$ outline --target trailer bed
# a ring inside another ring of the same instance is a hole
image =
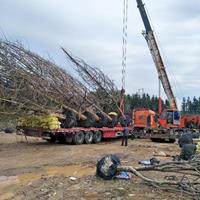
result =
[[[17,127],[18,133],[18,134],[22,134],[26,136],[37,137],[43,138],[44,139],[50,142],[54,142],[58,141],[63,143],[67,143],[80,144],[84,143],[88,144],[101,142],[100,141],[104,138],[117,138],[121,136],[124,128],[120,126],[116,126],[118,127],[108,128],[109,127],[97,128],[92,127],[90,128],[86,128],[78,127],[70,128],[50,129],[35,128],[21,127]],[[129,133],[131,136],[132,132],[132,128],[130,127],[129,127]]]

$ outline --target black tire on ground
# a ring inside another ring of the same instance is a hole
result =
[[[117,174],[117,168],[121,163],[119,157],[115,155],[108,155],[104,157],[100,160],[98,162],[96,166],[96,174],[97,176],[102,178],[106,180],[110,180],[114,178],[113,177]]]
[[[193,142],[193,138],[191,133],[186,133],[182,134],[178,141],[178,143],[180,148],[185,144],[192,144]]]
[[[84,134],[81,130],[80,132],[76,132],[73,136],[73,142],[75,145],[79,145],[83,143],[84,141]]]
[[[97,143],[101,142],[102,138],[102,133],[99,131],[95,131],[97,132],[94,132],[93,138],[93,142],[96,143]]]
[[[190,160],[192,157],[196,152],[196,145],[194,144],[184,144],[182,147],[180,157],[184,160]]]
[[[12,128],[5,128],[4,131],[6,133],[14,133],[14,129]]]
[[[85,132],[85,143],[87,144],[91,144],[93,141],[93,132],[92,131],[89,131]]]

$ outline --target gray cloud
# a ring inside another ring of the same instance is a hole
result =
[[[0,27],[7,37],[13,40],[19,40],[32,49],[42,55],[46,56],[50,55],[58,64],[71,71],[68,63],[59,48],[60,44],[91,64],[99,67],[115,81],[119,88],[121,87],[121,59],[122,37],[122,0],[83,0],[16,0],[1,0],[0,7]],[[161,2],[156,0],[145,0],[146,5],[154,28],[159,39],[159,42],[172,85],[179,102],[180,102],[183,96],[199,96],[199,81],[200,73],[199,69],[200,57],[200,48],[199,44],[200,40],[200,28],[199,24],[200,20],[200,2],[193,0],[165,0]],[[144,88],[144,91],[157,95],[157,73],[145,41],[141,33],[143,28],[143,24],[136,6],[136,2],[131,0],[129,4],[128,41],[127,70],[126,85],[128,93],[135,93],[140,88]]]

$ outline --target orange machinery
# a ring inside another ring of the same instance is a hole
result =
[[[157,120],[157,116],[155,112],[149,109],[143,108],[145,109],[138,109],[134,110],[132,114],[133,126],[136,129],[143,129],[148,127],[149,128],[157,128],[158,126]]]

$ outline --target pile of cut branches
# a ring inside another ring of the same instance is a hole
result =
[[[100,70],[99,68],[90,66],[83,60],[79,58],[74,56],[65,49],[61,47],[66,56],[73,65],[73,66],[75,70],[78,74],[84,84],[85,85],[93,91],[95,91],[95,96],[99,99],[101,107],[107,106],[111,106],[111,109],[113,109],[112,105],[116,106],[113,108],[116,110],[118,105],[119,95],[119,93],[113,81]]]
[[[191,160],[187,161],[173,161],[151,166],[136,168],[134,168],[130,166],[118,166],[117,170],[120,171],[125,171],[130,172],[134,174],[140,178],[146,183],[151,186],[155,187],[159,189],[168,191],[177,192],[181,195],[187,195],[195,199],[199,199],[200,195],[200,154],[196,154]],[[157,180],[156,177],[153,179],[143,175],[140,171],[155,171],[160,172],[163,176],[162,180]],[[169,174],[167,175],[167,177],[165,173]]]
[[[55,112],[56,113],[71,113],[70,116],[75,115],[78,120],[87,120],[88,116],[92,116],[96,122],[101,118],[95,113],[97,112],[111,121],[111,119],[103,110],[102,101],[96,93],[97,88],[90,88],[93,84],[92,80],[86,82],[80,82],[64,70],[52,62],[43,58],[40,56],[26,49],[19,43],[14,43],[7,41],[0,40],[0,114],[25,114],[29,111],[49,113]],[[112,87],[114,91],[115,89],[114,85],[107,76],[106,76],[100,71],[96,71],[95,79],[101,82],[104,78],[103,87],[105,92],[109,93],[109,88]]]

